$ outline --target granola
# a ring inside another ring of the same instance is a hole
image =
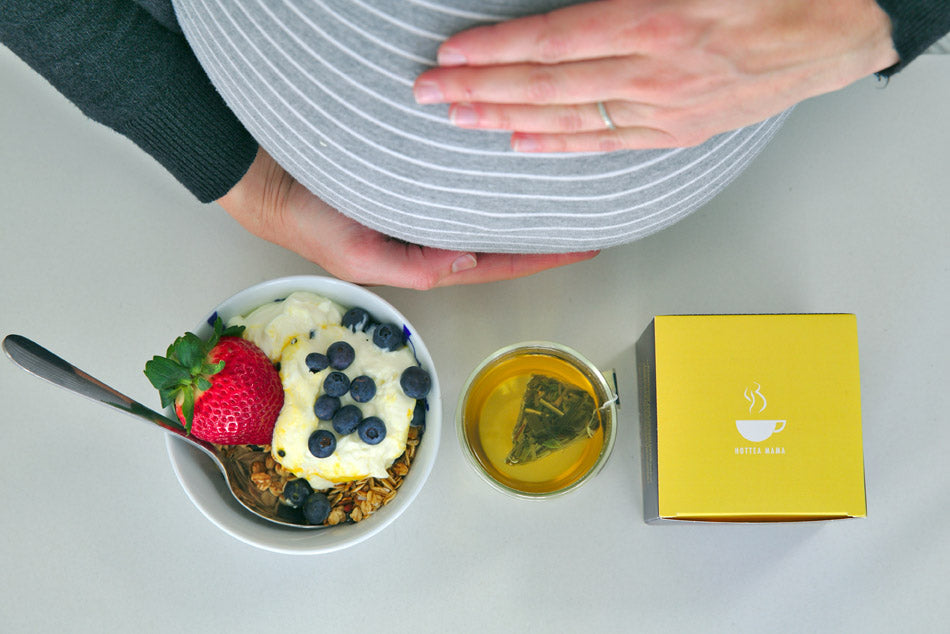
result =
[[[330,526],[347,523],[356,523],[370,516],[393,499],[409,471],[422,435],[421,427],[410,427],[406,450],[387,470],[387,478],[370,477],[336,485],[324,491],[331,504],[331,511],[324,524]],[[260,495],[273,499],[275,503],[286,504],[282,497],[282,493],[287,483],[297,477],[285,470],[268,454],[270,447],[228,446],[221,449],[230,453],[232,458],[240,460],[242,456],[253,456],[249,464],[249,479]]]

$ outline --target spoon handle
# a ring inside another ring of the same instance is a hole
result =
[[[4,338],[2,346],[7,355],[18,365],[29,372],[54,384],[58,385],[78,394],[116,408],[137,417],[146,419],[168,431],[180,435],[190,441],[186,436],[182,425],[124,395],[27,338],[12,333]]]

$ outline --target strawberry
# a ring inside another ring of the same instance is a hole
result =
[[[241,338],[242,326],[225,329],[221,318],[216,318],[213,336],[206,343],[190,331],[177,339],[168,349],[165,357],[156,356],[145,364],[145,374],[154,387],[159,390],[162,406],[167,407],[174,403],[175,410],[186,431],[198,438],[217,444],[245,444],[266,445],[271,443],[273,428],[283,403],[283,390],[278,372],[264,353],[254,344]]]

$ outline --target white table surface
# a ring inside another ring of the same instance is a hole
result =
[[[4,402],[0,535],[0,629],[7,631],[271,631],[282,622],[313,631],[615,631],[945,631],[950,618],[950,423],[950,247],[950,56],[923,57],[884,88],[872,79],[802,104],[753,166],[705,208],[668,230],[585,263],[516,281],[427,292],[379,289],[419,328],[437,363],[447,417],[434,473],[413,505],[389,529],[354,548],[322,556],[276,555],[241,543],[212,526],[190,503],[171,472],[162,434],[39,380],[0,358],[0,401]],[[245,233],[217,205],[200,205],[148,157],[123,138],[89,121],[5,49],[0,49],[0,271],[0,334],[23,333],[141,401],[158,404],[142,372],[144,362],[220,300],[252,283],[283,275],[321,272],[309,262]],[[649,526],[642,519],[633,343],[654,314],[699,312],[854,312],[859,320],[868,519],[805,524]],[[603,473],[574,495],[541,504],[509,499],[484,484],[463,459],[451,418],[462,382],[480,359],[503,345],[526,339],[551,339],[576,347],[603,367],[617,368],[623,406],[616,449]]]

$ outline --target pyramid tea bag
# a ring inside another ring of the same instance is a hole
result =
[[[594,399],[588,392],[575,386],[544,375],[535,374],[531,376],[523,395],[520,412],[512,431],[512,448],[505,460],[508,465],[529,463],[569,445],[579,439],[592,437],[599,425]]]

